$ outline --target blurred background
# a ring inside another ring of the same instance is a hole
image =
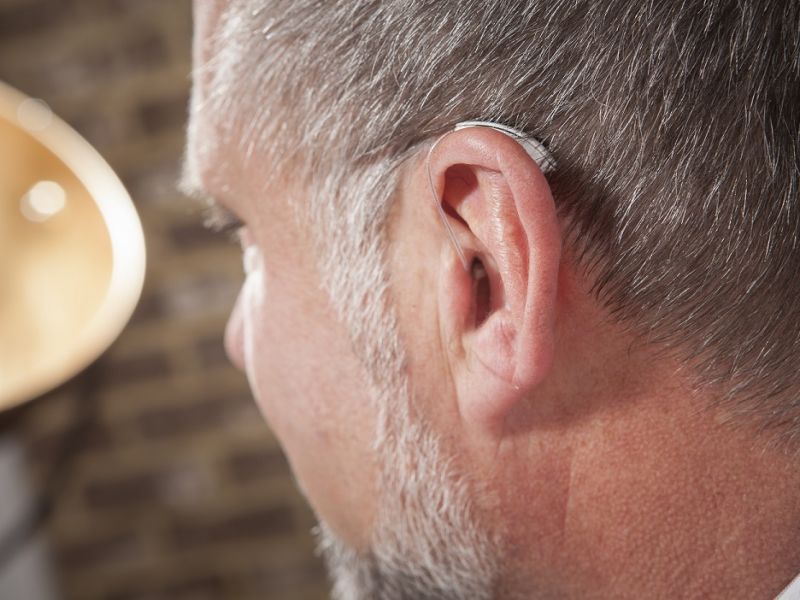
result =
[[[129,326],[97,363],[80,377],[39,398],[0,413],[0,599],[85,599],[124,600],[248,598],[326,599],[328,587],[309,532],[315,521],[296,489],[280,449],[255,408],[244,377],[229,366],[222,347],[222,330],[242,278],[239,250],[231,241],[204,231],[197,210],[174,189],[183,150],[189,83],[191,30],[190,0],[0,0],[0,80],[46,103],[102,154],[127,187],[142,221],[148,254],[144,292]],[[31,543],[20,543],[38,520],[33,511],[45,516],[41,530]]]

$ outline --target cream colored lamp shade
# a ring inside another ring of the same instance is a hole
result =
[[[145,267],[145,247],[140,221],[123,185],[100,155],[77,133],[51,113],[43,102],[29,98],[0,82],[0,411],[40,395],[68,380],[95,360],[116,338],[129,319],[141,294]]]

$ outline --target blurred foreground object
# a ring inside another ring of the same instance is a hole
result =
[[[131,315],[141,293],[145,267],[145,247],[140,221],[126,190],[106,162],[85,140],[52,113],[45,103],[27,97],[0,82],[0,266],[0,410],[32,399],[68,380],[91,363],[115,340]]]

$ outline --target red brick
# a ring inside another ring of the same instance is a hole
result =
[[[243,483],[263,479],[277,477],[291,477],[291,470],[283,453],[277,449],[256,449],[247,451],[242,451],[231,454],[226,461],[227,469],[235,480]]]
[[[164,313],[163,301],[160,295],[152,292],[146,292],[140,299],[138,304],[131,319],[131,324],[135,323],[151,321],[163,317]]]
[[[52,462],[64,447],[66,439],[73,434],[70,428],[74,426],[70,424],[63,428],[46,432],[29,440],[28,450],[30,459],[35,462]],[[112,434],[110,430],[100,423],[95,421],[82,435],[79,444],[81,453],[106,451],[112,446]]]
[[[321,560],[300,565],[284,566],[277,568],[263,568],[251,574],[247,581],[250,592],[255,596],[266,598],[292,598],[297,597],[298,591],[324,587],[327,582],[327,575]]]
[[[0,6],[0,40],[8,39],[17,36],[27,36],[39,33],[52,27],[61,20],[70,16],[68,8],[65,4],[43,1],[36,1],[30,0],[23,4],[6,7]]]
[[[201,399],[185,405],[161,407],[143,412],[137,418],[139,427],[145,436],[153,438],[171,437],[218,429],[240,415],[254,416],[257,412],[250,396],[215,396]]]
[[[139,117],[144,130],[149,133],[157,133],[169,129],[183,129],[187,120],[188,108],[188,95],[183,94],[179,96],[146,103],[139,108]]]
[[[291,510],[285,506],[277,506],[258,509],[220,517],[206,517],[182,518],[174,523],[171,529],[171,537],[173,545],[180,548],[194,548],[198,546],[234,543],[245,541],[262,540],[290,535],[295,532]]]
[[[211,337],[201,338],[194,342],[194,347],[202,366],[207,368],[231,364],[225,351],[222,332],[220,333]]]
[[[221,577],[214,575],[200,575],[195,577],[164,584],[142,582],[141,580],[134,582],[122,582],[119,589],[113,589],[102,596],[104,600],[217,600],[224,597],[225,585]]]
[[[112,383],[117,385],[125,383],[138,382],[150,379],[159,379],[166,378],[172,371],[167,355],[161,351],[152,351],[152,352],[124,359],[114,359],[106,365],[106,376]]]
[[[170,473],[162,472],[153,472],[112,478],[88,483],[84,490],[84,496],[89,507],[94,510],[103,509],[146,505],[160,499],[164,495],[163,491]]]
[[[134,473],[124,472],[120,475],[90,480],[84,487],[83,494],[88,507],[93,511],[105,511],[122,509],[151,512],[157,507],[165,507],[181,505],[196,505],[205,501],[212,487],[204,470],[191,466],[181,465],[174,461],[166,461],[166,467],[157,468],[152,464],[141,465],[152,471]]]
[[[211,230],[204,226],[200,218],[196,220],[184,223],[177,223],[169,228],[169,235],[171,240],[176,248],[185,249],[191,249],[201,247],[206,247],[210,244],[226,244],[231,241],[225,236]]]
[[[82,539],[71,543],[69,542],[59,544],[56,550],[56,557],[58,562],[62,567],[72,569],[86,569],[128,560],[140,554],[141,550],[140,542],[135,532],[129,530],[90,539]]]

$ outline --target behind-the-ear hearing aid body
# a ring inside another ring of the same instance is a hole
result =
[[[527,153],[537,164],[542,172],[546,174],[553,171],[556,167],[556,163],[552,155],[540,141],[528,136],[522,132],[508,126],[486,121],[464,121],[456,124],[453,130],[444,134],[436,140],[429,150],[426,163],[428,176],[432,197],[443,224],[456,252],[466,271],[470,272],[470,266],[453,230],[438,198],[432,176],[430,164],[431,155],[438,144],[450,133],[471,127],[484,127],[498,131],[510,137],[519,143],[525,149]]]
[[[555,160],[550,152],[540,141],[525,134],[511,127],[504,125],[486,121],[465,121],[457,123],[452,131],[457,131],[471,127],[483,127],[490,128],[505,134],[519,142],[529,155],[537,164],[542,172],[546,174],[554,170],[556,166]]]

